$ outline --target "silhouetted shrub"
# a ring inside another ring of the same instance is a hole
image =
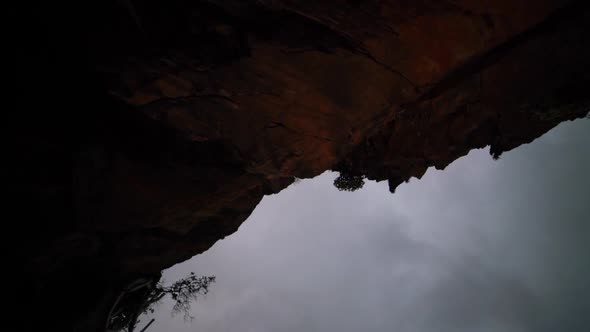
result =
[[[364,186],[364,176],[360,175],[353,175],[341,172],[339,176],[334,180],[334,185],[338,190],[343,191],[356,191]]]
[[[156,288],[156,292],[160,292],[164,294],[169,294],[175,302],[172,310],[173,314],[184,313],[185,319],[189,318],[193,318],[190,313],[191,302],[197,300],[198,295],[204,295],[208,293],[208,289],[211,283],[215,281],[215,276],[196,276],[192,271],[189,276],[175,282],[170,287],[163,287],[161,286]]]
[[[173,283],[171,286],[165,286],[156,279],[142,281],[123,291],[116,300],[107,319],[107,329],[114,331],[121,331],[130,332],[134,331],[138,322],[138,318],[141,313],[154,313],[156,305],[168,294],[175,303],[172,310],[172,314],[184,313],[185,320],[194,318],[190,315],[191,305],[192,301],[196,301],[199,295],[203,295],[207,294],[211,283],[215,281],[215,276],[197,276],[192,271],[190,275]]]

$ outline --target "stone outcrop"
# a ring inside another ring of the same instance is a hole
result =
[[[78,305],[58,323],[67,326],[100,318],[93,308],[121,283],[138,276],[153,274],[204,251],[220,239],[236,231],[265,194],[277,193],[298,178],[312,177],[331,169],[363,175],[376,180],[388,180],[392,191],[402,182],[421,175],[431,166],[443,168],[472,149],[490,145],[494,156],[533,140],[561,122],[582,117],[588,114],[590,77],[589,6],[586,1],[549,0],[445,1],[180,1],[140,1],[124,0],[69,4],[25,4],[17,12],[19,37],[15,38],[15,118],[10,132],[15,148],[9,159],[15,211],[15,224],[6,234],[21,241],[9,264],[17,267],[17,286],[49,308],[56,298]],[[49,319],[57,319],[56,309],[43,313]]]

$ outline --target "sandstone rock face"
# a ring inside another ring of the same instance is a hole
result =
[[[313,177],[331,168],[389,181],[391,190],[410,177],[421,177],[429,166],[443,168],[472,149],[489,145],[495,155],[532,141],[562,121],[583,117],[588,113],[590,77],[589,6],[586,1],[549,0],[371,1],[141,1],[122,0],[79,4],[43,4],[18,9],[20,37],[15,40],[15,80],[17,106],[13,138],[16,148],[11,156],[15,204],[19,219],[10,235],[22,239],[14,259],[21,285],[35,284],[30,292],[50,305],[56,294],[82,304],[62,324],[72,324],[118,284],[133,277],[156,273],[208,249],[216,241],[236,231],[265,194],[277,193],[298,178]],[[79,275],[89,277],[97,287],[90,293]]]

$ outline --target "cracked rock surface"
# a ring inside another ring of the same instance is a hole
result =
[[[158,272],[208,249],[218,240],[236,231],[265,194],[277,193],[298,178],[310,178],[330,169],[350,172],[389,182],[391,191],[411,177],[421,177],[429,166],[443,168],[472,149],[490,145],[493,156],[530,142],[563,121],[582,117],[588,114],[590,77],[589,4],[585,1],[549,0],[367,1],[193,1],[175,0],[167,1],[118,1],[24,5],[16,10],[18,36],[13,47],[17,106],[9,133],[14,146],[9,159],[16,220],[6,234],[20,241],[9,264],[17,268],[17,285],[29,292],[37,305],[51,307],[56,296],[77,305],[66,318],[49,308],[44,314],[60,326],[95,326],[103,313],[97,303],[107,303],[109,294],[126,280]]]

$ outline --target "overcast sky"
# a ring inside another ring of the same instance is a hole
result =
[[[337,174],[328,172],[316,178],[304,180],[275,195],[265,197],[250,217],[236,233],[219,242],[207,252],[166,271],[164,277],[169,283],[191,272],[218,276],[209,294],[193,305],[195,320],[191,323],[184,322],[182,315],[171,317],[169,301],[160,305],[150,332],[164,331],[249,332],[281,331],[509,332],[590,331],[590,120],[579,120],[561,125],[533,143],[504,154],[498,162],[491,159],[487,149],[473,151],[441,172],[430,168],[421,180],[414,179],[400,186],[394,195],[388,192],[386,182],[368,182],[363,189],[352,193],[337,191],[331,184]]]

